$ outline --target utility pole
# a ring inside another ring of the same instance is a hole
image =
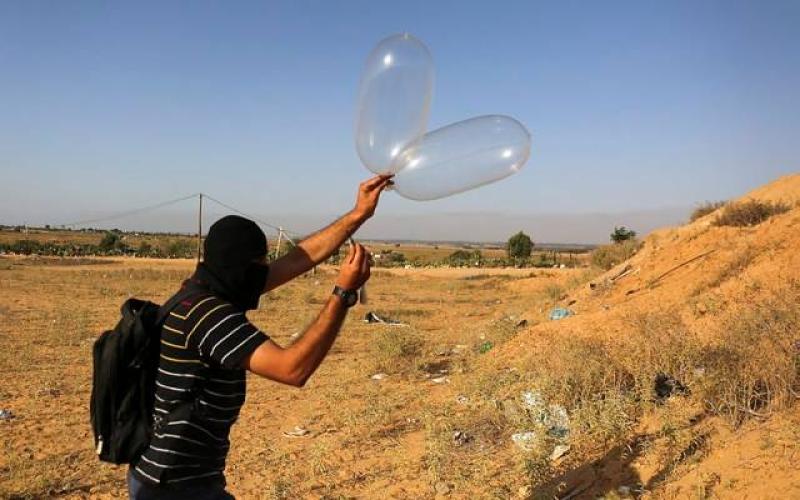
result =
[[[283,234],[283,228],[279,227],[278,237],[276,245],[275,255],[275,259],[279,258],[281,249]]]
[[[201,258],[202,242],[202,220],[203,198],[203,194],[199,192],[199,200],[198,223],[197,246],[197,262],[199,263]]]

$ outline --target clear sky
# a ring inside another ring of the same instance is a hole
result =
[[[422,203],[387,195],[371,228],[375,236],[405,236],[416,220],[435,215],[461,216],[464,239],[494,238],[490,223],[471,228],[469,214],[506,215],[629,213],[690,207],[698,201],[733,197],[800,167],[800,1],[462,2],[404,1],[171,2],[9,1],[0,3],[0,223],[59,223],[124,210],[201,191],[283,225],[303,217],[329,217],[350,207],[357,182],[369,174],[358,162],[353,143],[354,106],[360,71],[373,44],[389,34],[408,31],[428,43],[437,67],[430,128],[489,112],[509,114],[527,125],[533,136],[533,155],[521,173],[496,184],[439,201]],[[526,230],[547,234],[548,229],[533,222]],[[142,226],[168,220],[156,213]],[[416,236],[437,239],[435,228]],[[558,238],[591,240],[577,233]]]

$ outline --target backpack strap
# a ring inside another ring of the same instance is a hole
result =
[[[186,299],[195,295],[202,295],[203,291],[198,290],[191,287],[185,287],[180,290],[159,308],[156,318],[156,323],[160,329],[168,315],[179,303]]]

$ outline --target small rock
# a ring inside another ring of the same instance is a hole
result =
[[[0,409],[0,420],[5,421],[15,418],[15,416],[11,410],[4,409]]]
[[[382,380],[388,377],[389,376],[385,373],[379,373],[372,375],[370,378],[373,380]]]
[[[438,481],[434,486],[434,488],[437,494],[444,495],[448,495],[450,492],[450,488],[448,484],[442,481]]]
[[[447,377],[443,376],[440,377],[432,378],[431,381],[432,382],[436,384],[440,384],[449,383],[449,379]]]
[[[628,486],[623,486],[625,485],[617,487],[617,491],[618,493],[623,496],[629,496],[631,493],[631,488]]]
[[[456,398],[456,402],[460,404],[465,405],[469,402],[469,398],[467,396],[463,395],[458,395]]]
[[[550,460],[553,461],[557,460],[565,455],[570,449],[570,445],[557,445],[554,449],[550,456]]]

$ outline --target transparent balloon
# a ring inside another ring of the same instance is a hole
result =
[[[380,174],[394,173],[394,160],[403,149],[423,136],[426,131],[434,77],[434,67],[431,55],[424,43],[409,34],[402,34],[389,37],[380,42],[369,55],[362,75],[356,111],[355,138],[357,152],[363,164],[372,172]]]
[[[518,172],[528,160],[531,146],[531,136],[523,125],[511,117],[499,115],[488,115],[473,118],[442,127],[427,134],[421,139],[404,150],[396,159],[393,166],[395,173],[394,188],[400,195],[413,200],[433,200],[479,187],[499,180]]]

